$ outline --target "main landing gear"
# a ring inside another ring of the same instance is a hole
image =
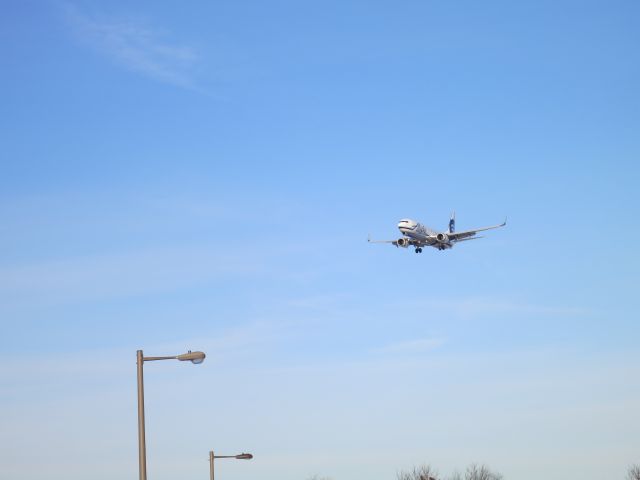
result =
[[[418,247],[415,248],[415,253],[422,253],[422,248]]]

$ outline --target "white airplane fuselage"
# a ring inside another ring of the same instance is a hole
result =
[[[401,233],[407,238],[433,246],[441,250],[454,247],[452,243],[448,241],[442,242],[434,242],[434,239],[439,237],[448,240],[446,234],[435,230],[412,219],[401,219],[397,226]]]

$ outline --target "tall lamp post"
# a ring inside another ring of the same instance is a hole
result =
[[[239,455],[226,456],[214,455],[214,451],[209,451],[210,473],[210,480],[214,480],[214,460],[218,458],[226,458],[243,459],[248,460],[253,458],[252,454],[247,453],[237,454]]]
[[[175,359],[181,361],[190,361],[195,364],[199,364],[203,362],[206,356],[203,352],[198,351],[194,352],[189,351],[183,354],[174,356],[148,357],[143,357],[143,350],[137,350],[137,380],[138,402],[138,423],[139,457],[139,480],[147,480],[146,461],[145,423],[144,412],[144,395],[143,372],[143,365],[145,361],[151,361]]]

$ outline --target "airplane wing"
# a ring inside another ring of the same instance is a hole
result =
[[[456,240],[456,242],[460,242],[474,240],[485,238],[484,236],[476,236],[472,237],[469,237]]]
[[[367,240],[370,243],[385,243],[392,244],[397,247],[400,246],[406,247],[409,246],[424,246],[429,244],[408,238],[403,236],[407,243],[399,245],[398,240],[372,240],[370,235]]]
[[[506,217],[504,222],[500,224],[476,229],[458,232],[452,233],[447,234],[452,241],[456,242],[461,241],[467,239],[471,239],[468,237],[474,237],[478,231],[479,232],[499,228],[505,226],[507,222]]]
[[[371,243],[389,243],[396,244],[397,242],[397,240],[372,240],[370,236],[370,234],[367,239],[368,242]]]

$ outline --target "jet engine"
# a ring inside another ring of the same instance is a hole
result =
[[[409,240],[406,238],[402,237],[396,241],[397,245],[397,246],[401,247],[406,248],[409,246]]]
[[[442,233],[438,233],[436,236],[436,239],[438,243],[443,244],[447,244],[449,241],[449,236],[446,234]]]

